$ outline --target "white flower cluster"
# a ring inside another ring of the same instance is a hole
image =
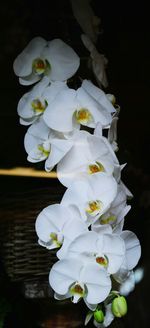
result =
[[[42,210],[36,221],[36,230],[39,240],[39,244],[50,250],[56,248],[58,260],[51,269],[48,281],[55,292],[55,298],[60,300],[70,298],[75,304],[82,298],[90,310],[90,317],[94,315],[94,324],[98,327],[105,327],[110,324],[117,312],[113,311],[111,305],[114,295],[118,297],[120,289],[132,273],[133,268],[137,265],[141,253],[141,249],[139,241],[134,233],[123,229],[124,219],[130,208],[127,201],[132,195],[121,180],[121,171],[124,165],[120,165],[115,153],[118,147],[116,137],[117,110],[114,106],[114,97],[106,94],[89,80],[83,80],[80,87],[76,90],[67,86],[67,80],[75,74],[79,66],[79,58],[72,48],[59,39],[46,42],[42,37],[35,37],[16,59],[14,63],[14,70],[21,84],[28,85],[38,82],[33,88],[20,99],[18,106],[18,113],[20,117],[20,123],[24,125],[30,125],[25,136],[25,147],[30,162],[36,162],[45,161],[45,170],[50,171],[57,164],[57,176],[61,183],[67,187],[60,204],[51,205]],[[103,129],[107,130],[107,138],[103,134]]]

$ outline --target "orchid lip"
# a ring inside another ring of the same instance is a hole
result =
[[[102,256],[97,255],[96,258],[96,263],[97,263],[102,266],[105,267],[109,266],[108,265],[108,257],[107,259],[106,255]]]
[[[100,163],[96,161],[94,164],[90,164],[88,167],[88,173],[91,174],[97,173],[100,172],[105,172],[104,166]]]
[[[115,215],[111,214],[107,217],[105,219],[103,216],[100,218],[100,222],[102,225],[107,224],[114,224],[116,222],[117,218]]]
[[[39,155],[42,156],[44,155],[46,159],[49,155],[51,150],[51,148],[50,143],[45,141],[43,144],[38,145],[38,149],[40,153]]]
[[[33,110],[36,114],[40,114],[43,113],[48,105],[47,101],[45,99],[43,103],[42,102],[40,99],[37,98],[35,99],[31,102],[31,106]]]
[[[80,299],[81,298],[85,296],[85,288],[83,283],[77,282],[74,285],[73,283],[73,287],[72,285],[69,290],[72,297],[72,301],[73,303],[77,303]]]
[[[103,204],[101,201],[97,200],[93,201],[88,202],[88,206],[85,211],[90,215],[93,216],[91,215],[95,215],[97,214],[101,211]]]
[[[32,66],[33,71],[36,75],[40,75],[45,74],[46,76],[51,68],[51,66],[48,60],[46,59],[44,60],[40,58],[37,58],[33,61]]]
[[[85,125],[83,124],[85,124],[89,123],[93,121],[93,117],[89,110],[85,108],[81,108],[81,109],[75,111],[75,118],[77,122],[77,123]]]
[[[57,248],[61,247],[61,246],[63,242],[64,237],[63,236],[61,233],[55,234],[57,233],[53,232],[50,234],[50,237],[52,241],[53,245],[54,243]]]

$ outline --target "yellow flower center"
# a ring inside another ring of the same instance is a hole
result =
[[[46,65],[45,61],[39,58],[38,58],[34,60],[33,63],[33,69],[35,73],[40,74],[44,73],[45,69],[46,69]]]
[[[87,213],[91,215],[95,215],[97,211],[98,212],[101,210],[102,206],[102,202],[98,200],[95,201],[92,201],[88,203],[88,208],[86,210]]]
[[[79,283],[75,283],[70,289],[70,293],[73,295],[76,294],[80,294],[78,295],[83,296],[85,291],[84,292],[84,287],[83,289]]]
[[[93,119],[93,118],[89,110],[88,110],[84,108],[80,109],[80,110],[75,112],[75,116],[76,120],[79,124],[83,124],[83,125],[88,123],[94,120]]]
[[[38,75],[45,74],[47,74],[51,67],[50,63],[46,60],[40,59],[42,58],[36,58],[33,62],[32,66],[33,70],[34,73]]]
[[[52,239],[53,245],[54,243],[57,248],[61,247],[62,243],[59,239],[58,241],[58,237],[57,234],[52,232],[50,235],[51,241]]]
[[[100,256],[96,257],[96,262],[101,265],[105,267],[107,267],[108,263],[108,259],[104,256],[105,257],[98,257]]]
[[[41,155],[43,155],[47,158],[49,156],[50,152],[50,143],[47,148],[46,146],[45,148],[44,144],[42,145],[38,145],[38,149],[41,153]]]
[[[70,287],[69,291],[72,297],[72,301],[73,303],[77,303],[80,299],[81,298],[85,296],[85,289],[83,284],[81,282],[81,284],[78,282],[77,282],[71,287]]]
[[[94,164],[92,164],[88,166],[88,172],[89,174],[93,174],[99,172],[104,172],[105,171],[104,167],[101,163],[97,162]]]
[[[106,218],[102,216],[100,219],[100,222],[103,226],[105,224],[109,224],[114,223],[117,219],[118,218],[114,215],[111,215],[107,217]]]
[[[35,112],[41,114],[39,113],[43,113],[46,108],[48,104],[46,100],[45,100],[43,104],[39,99],[34,99],[31,103],[31,105],[33,109]]]

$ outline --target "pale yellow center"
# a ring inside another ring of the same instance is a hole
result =
[[[84,288],[83,289],[79,283],[74,284],[70,289],[70,292],[72,295],[76,294],[80,294],[78,295],[83,296],[85,291]]]
[[[104,256],[105,257],[99,256],[97,257],[96,258],[96,262],[101,265],[105,267],[107,267],[108,263],[108,261],[106,257]]]
[[[111,215],[105,218],[102,217],[100,220],[100,222],[102,225],[105,224],[109,224],[114,223],[117,219],[115,215]]]
[[[39,99],[34,99],[31,103],[31,105],[33,109],[35,112],[41,114],[39,113],[43,113],[47,106],[47,102],[45,100],[43,104]]]
[[[96,212],[99,212],[101,210],[102,206],[102,202],[98,200],[94,201],[92,201],[88,203],[88,208],[86,208],[86,212],[91,215],[96,214]]]
[[[94,164],[92,164],[88,166],[88,172],[89,174],[93,174],[99,172],[104,172],[105,171],[104,167],[101,163],[97,162]]]
[[[33,63],[33,69],[35,73],[40,74],[44,73],[45,69],[46,69],[46,65],[45,61],[39,58],[38,58],[34,60]]]
[[[52,241],[54,245],[55,243],[55,245],[57,248],[61,247],[62,243],[58,240],[58,237],[56,233],[52,233],[51,232],[50,237]]]
[[[75,117],[77,122],[81,124],[85,124],[90,123],[93,119],[93,118],[89,110],[87,109],[84,108],[80,109],[81,110],[75,112]]]
[[[41,153],[43,155],[47,158],[48,157],[50,153],[50,149],[45,149],[43,145],[38,145],[38,149]]]
[[[32,66],[33,72],[38,75],[45,74],[47,74],[51,68],[51,67],[50,63],[46,60],[44,60],[40,58],[37,58],[33,61]]]

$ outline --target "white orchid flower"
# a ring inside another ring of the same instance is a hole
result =
[[[72,48],[65,43],[59,39],[55,39],[51,41],[47,41],[40,37],[34,37],[29,43],[23,51],[17,57],[14,62],[14,71],[17,76],[19,76],[19,80],[21,84],[26,85],[30,85],[40,80],[44,75],[48,76],[50,81],[64,81],[74,75],[77,70],[79,66],[79,58]]]
[[[120,283],[122,283],[126,280],[129,275],[129,272],[134,269],[134,268],[138,263],[139,260],[141,256],[141,248],[140,243],[137,237],[134,232],[129,231],[125,230],[120,233],[120,237],[124,240],[126,250],[124,260],[119,270],[114,276],[115,280]]]
[[[70,210],[64,206],[59,204],[54,204],[44,208],[38,216],[36,220],[36,224],[35,226],[37,235],[38,235],[40,245],[45,247],[48,249],[53,249],[57,248],[59,249],[57,253],[58,258],[63,258],[71,241],[79,235],[84,232],[88,231],[86,224],[81,220],[80,215],[77,209]]]
[[[55,291],[57,299],[63,299],[71,297],[73,302],[73,303],[77,303],[82,297],[87,305],[91,310],[91,305],[97,306],[97,304],[105,300],[109,293],[111,288],[111,280],[106,271],[94,263],[85,263],[78,259],[74,258],[63,259],[54,264],[50,272],[49,279],[50,284],[53,290]]]
[[[73,183],[66,191],[62,199],[62,204],[69,206],[76,205],[79,209],[83,220],[87,222],[90,226],[96,219],[98,215],[102,215],[107,210],[114,199],[116,195],[117,191],[117,184],[115,180],[112,176],[107,176],[103,173],[97,173],[93,175],[89,175],[86,180],[79,180]]]
[[[59,136],[56,132],[48,128],[42,119],[41,117],[40,120],[39,120],[34,123],[29,127],[25,136],[24,143],[26,152],[28,153],[28,158],[27,156],[28,161],[34,163],[42,161],[45,161],[45,170],[49,172],[63,157],[69,151],[72,146],[72,141]]]
[[[68,187],[72,184],[72,182],[78,179],[84,178],[86,179],[88,175],[94,174],[98,172],[102,172],[108,175],[112,175],[114,171],[115,165],[119,165],[118,160],[111,148],[106,138],[102,137],[98,137],[89,133],[85,131],[78,131],[74,136],[74,143],[72,148],[60,162],[57,167],[57,174],[58,178],[62,184]]]
[[[131,208],[131,206],[126,204],[127,198],[126,194],[123,188],[122,189],[122,185],[118,184],[117,190],[117,194],[110,207],[104,214],[100,216],[96,222],[92,225],[92,230],[99,232],[98,231],[100,227],[101,229],[101,225],[111,225],[111,226],[113,229],[117,227],[127,214]]]
[[[121,266],[124,258],[125,250],[125,245],[123,239],[118,236],[111,233],[105,233],[101,232],[97,233],[93,231],[88,231],[75,238],[69,246],[67,256],[73,259],[73,257],[82,259],[84,262],[97,263],[101,267],[105,268],[109,274],[113,274],[117,272]]]
[[[29,125],[36,121],[44,112],[45,110],[55,98],[60,91],[68,88],[65,82],[52,82],[49,86],[49,81],[48,77],[44,77],[39,83],[34,86],[32,90],[25,94],[19,101],[17,110],[20,117],[20,123],[24,125]]]
[[[81,87],[76,90],[72,89],[65,90],[59,93],[57,97],[46,109],[44,113],[43,117],[47,125],[52,129],[66,133],[66,132],[70,132],[81,125],[87,126],[95,129],[97,123],[100,122],[103,128],[109,126],[112,120],[112,116],[111,114],[115,112],[115,109],[107,98],[104,92],[98,88],[93,85],[90,81],[84,80],[82,83]]]
[[[95,76],[98,84],[101,88],[103,85],[105,89],[108,85],[107,77],[106,73],[106,69],[108,62],[107,58],[102,54],[100,54],[97,50],[95,46],[88,36],[82,33],[81,38],[84,45],[90,53],[90,56],[92,60],[92,69]]]

